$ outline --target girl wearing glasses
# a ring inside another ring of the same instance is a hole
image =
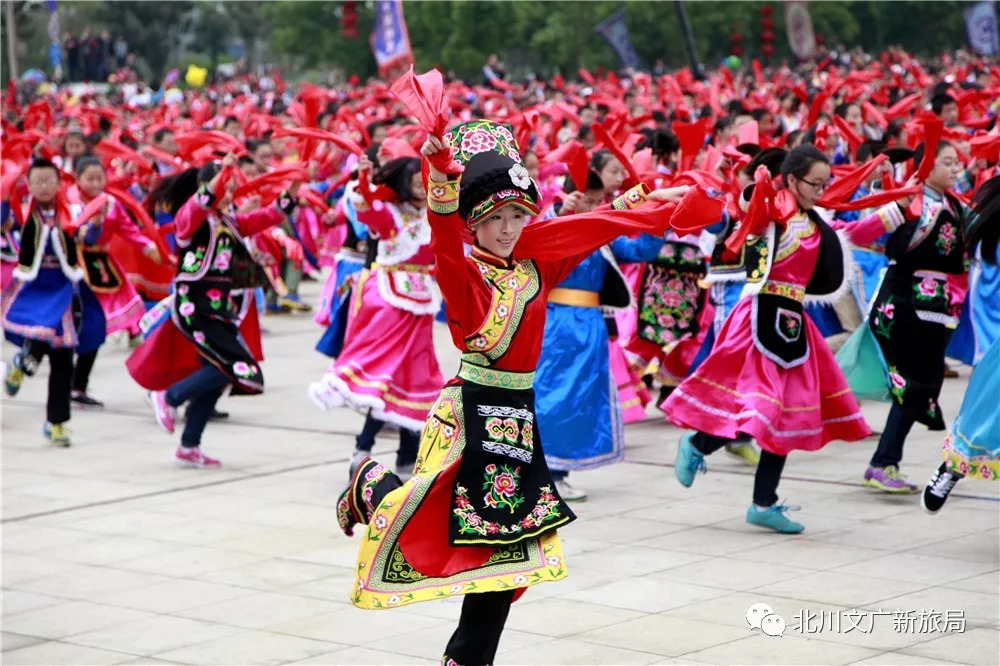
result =
[[[674,472],[683,486],[691,486],[698,471],[706,471],[704,457],[745,434],[754,437],[762,448],[755,479],[753,501],[747,511],[746,522],[784,533],[800,533],[805,527],[784,515],[790,507],[778,503],[777,489],[787,455],[794,450],[818,450],[832,440],[858,441],[871,432],[824,338],[802,307],[809,302],[835,302],[848,288],[849,241],[860,245],[904,223],[900,209],[894,203],[844,228],[826,223],[814,209],[831,176],[829,159],[813,145],[802,145],[792,150],[780,165],[781,180],[788,193],[779,192],[771,214],[775,217],[760,236],[749,235],[738,263],[747,282],[745,293],[724,324],[709,357],[671,395],[662,406],[671,423],[698,431],[681,439]],[[722,275],[741,272],[719,266],[716,270]],[[759,194],[749,205],[762,203]]]

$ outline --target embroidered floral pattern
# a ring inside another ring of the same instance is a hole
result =
[[[659,346],[670,345],[694,334],[696,325],[696,311],[701,291],[698,283],[700,272],[681,271],[655,264],[650,264],[643,286],[643,297],[639,306],[638,323],[642,338]],[[676,248],[668,242],[661,251],[660,256],[678,267],[682,265],[698,266],[702,263],[700,255],[693,248]],[[691,260],[683,259],[686,252]]]
[[[218,310],[222,305],[222,293],[218,288],[213,288],[206,291],[206,296],[210,301],[210,307],[214,310]]]
[[[889,296],[884,303],[878,306],[874,319],[875,333],[881,337],[888,339],[891,337],[892,328],[894,324],[894,311],[895,307],[892,301],[893,297]]]
[[[953,431],[944,440],[942,447],[946,461],[951,471],[960,473],[972,478],[980,478],[986,480],[1000,480],[1000,460],[988,450],[979,456],[971,455],[971,448],[966,444],[961,443],[962,436]],[[959,421],[952,427],[956,431],[960,430]]]
[[[558,508],[559,500],[553,493],[551,486],[541,486],[539,499],[531,513],[519,522],[509,525],[502,525],[493,521],[484,520],[475,510],[468,498],[468,490],[460,485],[456,485],[455,490],[456,496],[454,513],[459,521],[459,532],[463,534],[477,534],[484,536],[502,534],[517,534],[529,529],[539,527],[561,516]]]
[[[181,268],[182,272],[193,273],[197,272],[200,268],[206,252],[207,247],[200,246],[193,250],[188,250],[183,257]]]
[[[528,189],[531,184],[531,178],[526,168],[522,164],[518,163],[509,169],[508,174],[511,178],[511,182],[517,187],[524,189]]]
[[[492,360],[505,354],[514,334],[518,328],[527,303],[536,296],[540,288],[537,270],[532,261],[519,261],[510,269],[500,268],[477,261],[485,281],[491,286],[492,299],[489,311],[483,324],[477,333],[466,339],[470,350],[479,351]]]
[[[946,222],[939,228],[935,244],[940,254],[947,255],[951,253],[955,246],[958,240],[954,225],[950,223]]]
[[[521,468],[504,465],[498,466],[494,464],[488,464],[485,469],[483,489],[487,491],[483,499],[484,503],[487,507],[494,508],[507,507],[512,514],[526,499],[518,492]]]
[[[469,155],[472,155],[493,150],[497,144],[497,138],[492,134],[484,130],[473,130],[465,134],[462,138],[460,146],[461,151]]]
[[[233,364],[232,368],[235,375],[244,379],[252,376],[257,373],[257,369],[255,365],[242,361],[238,361]]]
[[[903,404],[903,399],[907,388],[907,380],[899,372],[897,367],[891,364],[889,368],[890,392],[896,399],[899,404]]]
[[[914,283],[914,295],[917,300],[924,301],[930,301],[942,294],[943,290],[940,282],[932,277],[926,276],[921,279],[919,283]]]

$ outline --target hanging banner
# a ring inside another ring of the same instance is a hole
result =
[[[377,0],[375,4],[375,20],[371,40],[371,46],[378,68],[379,76],[386,77],[390,71],[408,67],[414,60],[404,16],[402,0]]]
[[[799,59],[804,60],[810,59],[815,55],[816,47],[815,33],[806,0],[795,0],[783,3],[784,9],[784,15],[789,45],[791,50]]]
[[[615,50],[622,63],[623,67],[630,68],[640,68],[640,60],[631,42],[629,33],[625,18],[625,8],[620,8],[601,23],[595,27],[595,31],[601,34]]]
[[[985,1],[976,4],[963,12],[965,20],[970,47],[979,54],[988,56],[1000,54],[1000,40],[998,34],[997,18],[994,3]]]

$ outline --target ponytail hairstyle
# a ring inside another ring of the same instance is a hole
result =
[[[210,182],[221,169],[221,164],[214,162],[210,162],[199,168],[195,167],[162,179],[148,196],[145,205],[150,212],[154,212],[158,203],[165,211],[175,215],[180,209],[197,191],[202,184]]]
[[[1000,176],[994,176],[978,189],[973,200],[973,209],[977,216],[968,232],[967,241],[970,256],[978,244],[983,261],[995,265],[997,264],[997,249],[1000,242]]]
[[[782,163],[780,172],[782,176],[784,185],[788,186],[788,177],[793,175],[798,179],[803,179],[815,163],[819,162],[829,165],[830,161],[823,152],[811,144],[802,144],[790,151]]]
[[[782,167],[788,156],[789,152],[781,148],[774,147],[761,150],[755,155],[745,169],[745,173],[752,179],[756,171],[759,166],[765,166],[772,178],[778,176],[782,171]]]
[[[376,170],[372,178],[372,185],[384,185],[390,188],[396,195],[398,202],[411,202],[415,200],[412,191],[412,179],[414,174],[421,173],[421,162],[419,158],[407,157],[402,157],[390,161]]]

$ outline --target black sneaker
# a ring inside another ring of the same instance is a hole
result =
[[[71,395],[71,399],[73,402],[85,407],[101,409],[105,406],[103,402],[82,391],[74,390]]]
[[[214,409],[209,418],[211,420],[222,420],[230,418],[230,413],[225,411]]]
[[[949,469],[947,463],[942,463],[930,479],[921,496],[921,506],[928,514],[935,514],[942,508],[954,486],[964,476]]]

